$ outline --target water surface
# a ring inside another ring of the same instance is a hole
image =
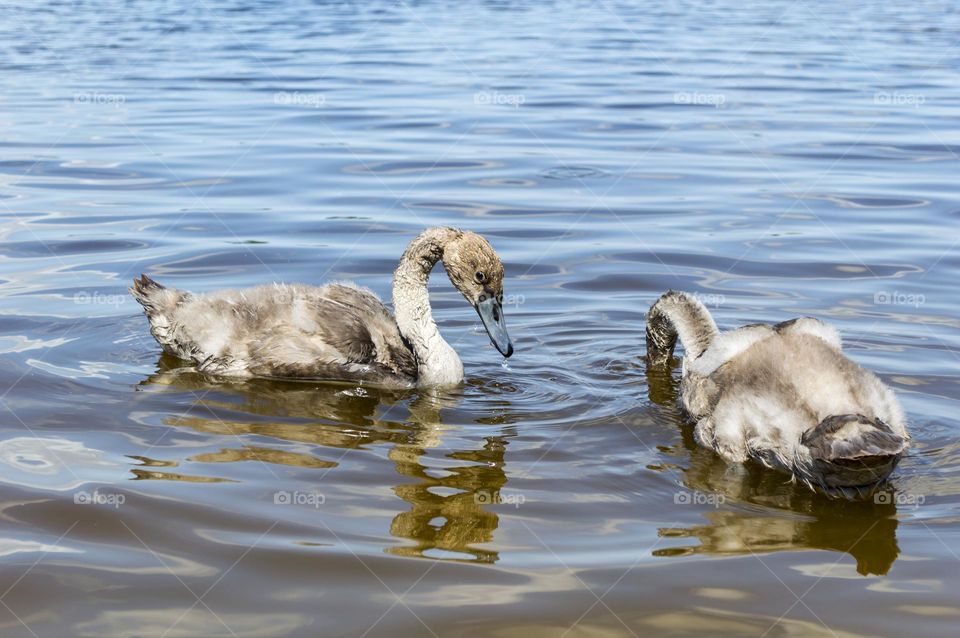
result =
[[[166,3],[5,2],[0,4],[0,629],[3,636],[315,636],[950,635],[960,617],[960,454],[957,412],[960,126],[958,12],[950,3],[706,2],[275,2],[174,0]],[[472,312],[438,269],[431,283],[440,329],[465,359],[464,387],[437,395],[312,382],[228,382],[205,378],[161,354],[126,287],[142,271],[171,286],[197,291],[281,281],[355,280],[388,299],[391,273],[407,241],[436,223],[470,228],[487,236],[507,264],[507,318],[518,352],[504,365]],[[731,467],[697,446],[676,402],[678,375],[648,374],[642,362],[644,310],[669,287],[700,294],[723,327],[811,314],[837,324],[853,359],[874,369],[899,392],[916,441],[881,502],[830,501],[757,466]]]

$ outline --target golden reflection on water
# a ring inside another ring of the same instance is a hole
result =
[[[455,462],[440,468],[425,461],[425,454],[449,444],[439,411],[457,406],[459,396],[363,388],[348,384],[295,382],[278,380],[214,381],[181,365],[177,360],[163,355],[158,372],[141,382],[143,388],[162,386],[196,395],[190,414],[164,418],[163,424],[215,435],[259,435],[295,443],[348,450],[377,445],[389,445],[388,457],[401,479],[391,490],[410,507],[394,515],[388,533],[409,543],[384,548],[389,554],[437,559],[492,563],[498,560],[498,552],[474,546],[491,542],[500,517],[488,508],[508,480],[504,469],[506,448],[515,428],[506,425],[497,436],[485,436],[480,449],[447,449],[442,458]],[[319,458],[316,454],[248,445],[192,455],[184,460],[205,463],[224,463],[250,461],[327,470],[339,467],[336,460]],[[209,482],[228,480],[214,477],[199,477],[141,468],[131,470],[137,478]],[[402,421],[385,419],[402,402],[408,418]],[[140,458],[145,466],[170,466],[178,463]],[[251,420],[237,419],[240,412]]]
[[[682,480],[686,487],[697,492],[722,497],[721,506],[705,513],[706,523],[682,528],[661,528],[661,536],[695,539],[698,545],[656,550],[654,556],[671,556],[701,554],[724,555],[747,555],[780,551],[825,550],[849,553],[855,560],[857,572],[863,575],[884,575],[889,571],[900,552],[896,539],[897,507],[894,503],[875,503],[873,499],[853,501],[831,497],[790,481],[786,475],[752,463],[741,466],[729,465],[713,452],[697,445],[693,437],[693,427],[682,412],[678,402],[678,383],[669,371],[647,369],[647,377],[650,399],[675,420],[681,429],[682,444],[669,452],[688,459],[681,471]]]
[[[390,553],[407,556],[422,556],[433,550],[471,555],[475,561],[493,563],[499,558],[496,551],[471,547],[476,544],[491,542],[499,521],[498,514],[484,507],[507,481],[504,469],[504,456],[507,445],[504,437],[486,437],[483,449],[453,451],[448,454],[448,458],[470,463],[452,468],[448,476],[438,478],[425,474],[426,467],[419,462],[424,450],[414,445],[397,445],[389,452],[389,458],[395,462],[398,473],[418,480],[418,482],[401,484],[394,488],[396,494],[411,505],[410,511],[398,513],[391,523],[390,531],[394,536],[415,541],[416,545],[387,548]],[[437,494],[437,488],[456,489],[453,494]],[[430,558],[441,558],[436,553],[430,553]]]
[[[384,444],[398,479],[390,489],[407,507],[395,513],[386,532],[405,543],[383,548],[392,555],[446,560],[492,563],[499,559],[499,552],[480,546],[492,543],[501,519],[490,507],[508,480],[505,468],[509,439],[517,434],[512,426],[503,426],[496,435],[485,436],[475,449],[446,448],[453,439],[440,411],[457,407],[460,395],[358,388],[349,384],[309,383],[273,380],[213,381],[163,356],[158,373],[142,381],[142,388],[163,386],[196,395],[189,414],[164,417],[164,424],[210,434],[272,437],[293,444],[331,450],[330,458],[320,458],[316,450],[302,451],[247,444],[191,455],[185,461],[217,464],[250,461],[335,472],[340,463],[333,449],[354,450]],[[681,429],[681,444],[662,450],[678,462],[661,466],[679,468],[681,483],[694,492],[723,497],[718,507],[706,511],[700,524],[659,529],[660,536],[696,540],[694,545],[655,549],[654,556],[672,557],[702,554],[729,556],[813,549],[849,553],[856,561],[859,574],[886,574],[898,556],[896,505],[835,499],[789,482],[786,476],[754,464],[731,466],[693,441],[692,428],[677,405],[678,384],[670,372],[647,370],[649,397]],[[132,470],[136,478],[202,482],[231,480],[212,476],[191,476],[167,470],[178,463],[141,458],[142,466]],[[404,415],[390,420],[391,413]]]

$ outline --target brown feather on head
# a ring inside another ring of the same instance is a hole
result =
[[[500,259],[488,241],[480,235],[469,231],[463,231],[444,246],[443,261],[444,267],[452,283],[477,310],[494,346],[505,356],[509,357],[513,352],[513,347],[507,332],[502,311],[504,268]]]
[[[504,268],[501,261],[488,241],[480,235],[469,231],[464,231],[444,247],[443,263],[451,281],[471,303],[475,303],[478,296],[486,289],[498,295],[502,295],[503,289]]]

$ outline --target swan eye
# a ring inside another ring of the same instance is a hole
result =
[[[486,279],[486,274],[482,271],[477,271],[475,274],[475,280],[479,283],[484,283]]]

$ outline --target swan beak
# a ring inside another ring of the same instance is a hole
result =
[[[491,340],[498,351],[506,357],[510,357],[513,353],[513,347],[506,326],[501,304],[495,295],[486,292],[480,296],[476,309]]]

